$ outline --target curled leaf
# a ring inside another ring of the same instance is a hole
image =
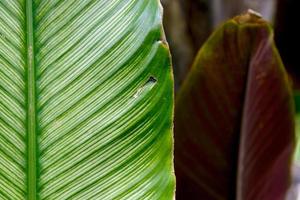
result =
[[[195,61],[192,69],[177,97],[175,113],[175,168],[177,179],[177,199],[196,199],[215,200],[219,199],[258,200],[270,199],[275,200],[283,199],[290,184],[290,167],[292,159],[292,153],[295,145],[294,122],[294,109],[289,82],[281,60],[273,41],[273,32],[269,24],[251,11],[226,22],[213,34],[200,51]]]

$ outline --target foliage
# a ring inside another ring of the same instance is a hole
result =
[[[174,182],[172,158],[172,139],[171,135],[173,100],[172,79],[168,47],[163,40],[161,21],[162,15],[158,0],[100,0],[96,1],[88,0],[83,1],[63,0],[50,1],[46,0],[12,0],[0,2],[0,155],[0,199],[100,199],[173,199]]]
[[[175,110],[175,169],[177,180],[177,186],[176,193],[177,199],[203,199],[207,200],[228,199],[250,200],[283,199],[290,185],[292,153],[295,145],[293,100],[289,81],[280,58],[273,41],[273,32],[270,25],[250,10],[247,14],[239,16],[227,22],[219,28],[215,32],[201,49],[187,78],[177,96]]]

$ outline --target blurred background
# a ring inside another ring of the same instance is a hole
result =
[[[300,43],[299,21],[299,17],[297,11],[298,7],[296,2],[300,0],[161,0],[164,8],[164,25],[167,39],[169,43],[172,55],[175,83],[175,90],[177,92],[190,69],[196,55],[200,48],[215,28],[228,19],[245,12],[250,9],[260,13],[274,28],[274,39],[293,86],[295,102],[298,102],[297,107],[296,124],[298,135],[300,132],[300,63],[296,55],[299,51],[296,46]],[[295,157],[295,163],[293,167],[293,185],[287,199],[292,200],[300,199],[300,144],[299,141]]]
[[[162,0],[164,11],[164,25],[166,34],[171,50],[174,68],[175,86],[177,91],[189,70],[198,51],[202,45],[215,28],[227,19],[240,14],[250,9],[258,12],[273,25],[275,32],[275,40],[285,65],[293,82],[294,88],[300,88],[300,72],[299,59],[296,59],[296,45],[299,44],[299,28],[294,28],[299,24],[296,9],[298,9],[296,2],[300,0]]]

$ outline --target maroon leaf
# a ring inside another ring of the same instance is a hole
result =
[[[273,41],[273,33],[269,25],[253,12],[248,12],[227,22],[213,34],[200,51],[189,75],[177,97],[175,115],[175,171],[177,178],[177,199],[221,200],[279,200],[283,199],[290,184],[290,168],[295,139],[293,115],[294,113],[290,85],[279,55]]]

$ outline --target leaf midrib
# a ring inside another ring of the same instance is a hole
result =
[[[34,50],[34,34],[33,8],[33,4],[32,0],[26,0],[25,4],[26,26],[26,56],[26,92],[26,120],[26,144],[27,148],[26,152],[27,158],[26,162],[27,182],[27,199],[34,200],[38,199],[37,194],[37,148],[37,133],[36,98],[36,74]]]

